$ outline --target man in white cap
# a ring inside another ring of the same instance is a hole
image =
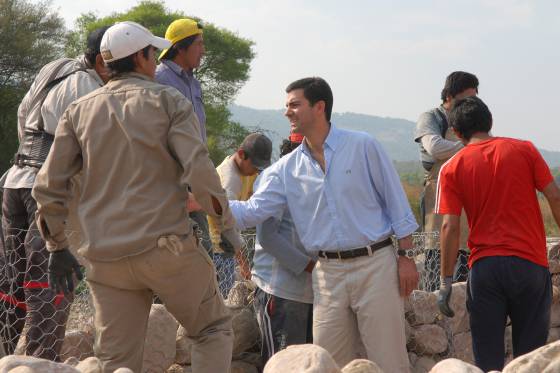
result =
[[[170,43],[133,22],[121,22],[108,29],[101,42],[101,53],[113,76],[106,86],[72,104],[61,119],[51,153],[39,174],[33,192],[38,204],[38,224],[50,252],[49,273],[51,286],[64,289],[73,285],[72,272],[77,272],[77,263],[69,251],[63,225],[67,214],[66,202],[69,197],[68,180],[81,170],[83,183],[80,196],[79,219],[84,231],[84,241],[79,251],[87,260],[87,279],[94,302],[96,335],[95,354],[102,362],[104,372],[111,372],[120,367],[127,367],[136,372],[142,371],[143,344],[153,295],[157,294],[168,310],[187,330],[192,341],[192,367],[194,372],[229,372],[232,351],[231,318],[218,292],[212,262],[189,226],[185,202],[189,185],[196,199],[207,213],[220,221],[223,227],[222,234],[235,248],[241,246],[241,239],[232,228],[234,223],[223,188],[203,143],[193,106],[176,90],[153,81],[156,67],[155,50],[169,47]]]

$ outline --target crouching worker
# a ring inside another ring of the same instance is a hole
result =
[[[107,29],[101,43],[101,53],[112,75],[106,86],[78,100],[70,106],[61,119],[51,152],[39,174],[33,192],[38,204],[38,225],[50,251],[49,268],[51,286],[66,289],[73,286],[72,273],[77,271],[77,262],[69,251],[64,231],[64,221],[68,213],[66,205],[69,198],[68,181],[75,173],[82,172],[82,184],[79,208],[79,220],[83,229],[84,241],[79,251],[87,259],[86,274],[95,309],[95,354],[102,362],[104,372],[111,372],[120,367],[127,367],[136,372],[142,371],[143,348],[148,318],[154,293],[160,298],[167,309],[188,331],[192,342],[192,367],[195,372],[229,372],[232,351],[232,335],[231,318],[218,292],[212,262],[192,231],[184,203],[189,185],[195,197],[206,213],[218,219],[223,225],[222,235],[235,247],[241,246],[241,238],[232,228],[234,223],[225,194],[199,132],[198,120],[191,104],[176,89],[156,83],[154,79],[156,66],[155,50],[169,47],[169,42],[154,35],[142,26],[132,22],[121,22]]]

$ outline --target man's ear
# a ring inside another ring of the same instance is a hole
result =
[[[237,150],[237,153],[240,159],[243,160],[247,159],[247,157],[243,149],[241,149],[241,148]]]
[[[319,114],[324,114],[326,106],[325,101],[321,100],[319,101],[317,101],[313,107],[317,112]]]
[[[468,142],[468,141],[464,139],[460,133],[455,128],[451,126],[451,128],[457,138],[459,138],[459,139],[463,144],[467,144]]]

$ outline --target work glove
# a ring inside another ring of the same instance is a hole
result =
[[[237,230],[232,228],[224,231],[221,234],[221,241],[220,246],[223,251],[227,253],[234,253],[239,251],[243,246],[244,242],[240,234]]]
[[[454,312],[449,305],[449,302],[452,291],[452,284],[453,280],[452,276],[448,276],[441,279],[441,284],[438,296],[437,297],[437,302],[440,312],[444,315],[448,317],[454,317]]]
[[[48,277],[49,287],[57,294],[62,291],[66,295],[74,291],[74,282],[72,274],[75,273],[78,280],[82,280],[83,276],[81,272],[79,263],[69,250],[67,248],[59,251],[51,252],[49,256],[48,267]]]

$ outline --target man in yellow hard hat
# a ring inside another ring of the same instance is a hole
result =
[[[168,48],[163,50],[159,57],[160,62],[156,71],[156,79],[159,83],[171,86],[175,88],[192,103],[199,125],[200,134],[203,142],[206,143],[206,117],[202,97],[202,91],[200,83],[194,76],[193,71],[200,66],[201,60],[205,52],[203,37],[203,26],[193,19],[185,18],[173,21],[166,30],[165,37],[172,45]],[[190,206],[197,204],[188,204],[190,218],[196,222],[200,231],[201,244],[211,255],[212,245],[208,230],[208,224],[205,213],[200,210],[193,210]],[[191,203],[193,198],[188,198]]]

